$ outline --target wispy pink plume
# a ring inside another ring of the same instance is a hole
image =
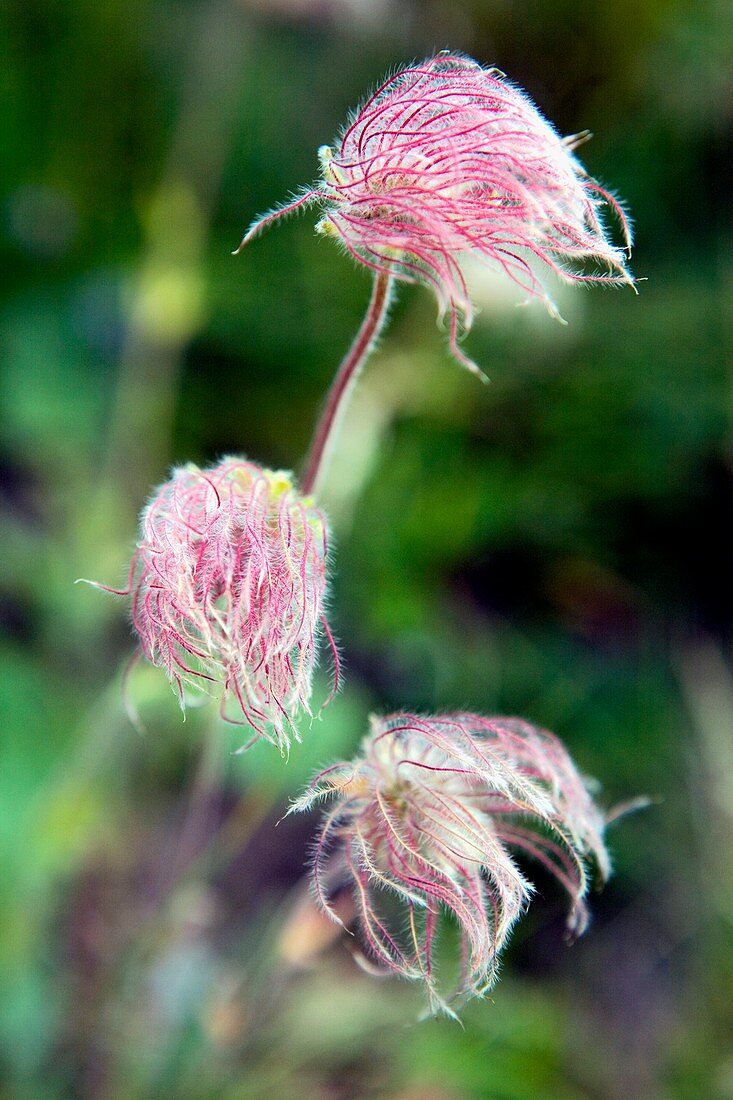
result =
[[[496,981],[499,955],[515,922],[527,906],[533,888],[515,861],[515,853],[544,866],[564,888],[570,900],[569,929],[579,935],[588,923],[584,897],[589,886],[588,864],[592,864],[603,881],[610,872],[603,836],[604,819],[561,742],[551,734],[514,718],[487,718],[466,714],[432,717],[399,714],[375,719],[355,761],[334,765],[319,774],[292,808],[305,811],[322,800],[330,803],[319,831],[313,862],[314,893],[327,913],[339,921],[333,902],[344,888],[353,890],[360,933],[368,954],[377,967],[426,984],[430,1010],[452,1013],[455,1000],[484,995]],[[445,996],[436,971],[435,938],[442,910],[452,913],[459,929],[462,949],[460,974],[453,993]]]
[[[270,471],[243,459],[230,457],[203,471],[192,463],[174,470],[171,478],[154,493],[141,518],[141,534],[131,566],[132,621],[147,659],[164,669],[177,688],[183,706],[185,684],[207,691],[222,684],[222,715],[229,720],[250,726],[257,736],[270,741],[286,752],[292,735],[298,740],[295,716],[300,709],[310,714],[309,703],[319,635],[325,634],[333,651],[335,680],[338,674],[338,659],[323,611],[327,580],[327,524],[323,513],[295,490],[290,474]]]
[[[619,221],[626,251],[630,244],[629,225],[618,202],[588,176],[571,150],[585,135],[562,139],[528,97],[495,69],[484,69],[471,58],[446,52],[392,75],[355,113],[334,147],[320,150],[323,176],[320,185],[251,224],[242,245],[271,221],[309,203],[319,203],[325,214],[318,228],[337,237],[353,257],[373,269],[405,281],[426,283],[435,291],[441,316],[449,315],[451,353],[471,370],[479,370],[458,347],[459,328],[470,329],[474,311],[461,266],[461,257],[470,252],[503,270],[526,298],[539,297],[555,309],[539,272],[543,267],[570,281],[632,283],[623,252],[609,241],[600,211],[608,206]]]

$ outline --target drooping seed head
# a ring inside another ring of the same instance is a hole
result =
[[[332,900],[345,888],[352,888],[361,935],[369,955],[379,967],[426,984],[431,1011],[451,1012],[454,999],[484,995],[496,981],[499,954],[511,930],[528,903],[533,888],[514,860],[513,851],[531,858],[551,872],[570,896],[569,928],[579,935],[588,920],[583,899],[588,887],[587,862],[593,862],[604,880],[610,871],[603,839],[603,818],[563,746],[553,735],[514,718],[486,718],[465,714],[423,718],[405,713],[374,720],[355,762],[335,765],[318,775],[292,809],[304,810],[323,800],[329,802],[316,845],[313,867],[315,892],[324,909],[338,921]],[[446,999],[439,991],[434,946],[441,910],[454,914],[462,944],[461,972],[454,994]]]
[[[620,220],[626,250],[630,243],[629,225],[618,203],[587,175],[572,150],[585,135],[562,139],[529,98],[496,69],[485,69],[468,57],[444,52],[392,75],[355,113],[334,146],[319,149],[322,177],[320,185],[251,224],[241,246],[273,219],[309,203],[318,203],[324,212],[318,230],[338,239],[350,254],[370,268],[408,282],[425,282],[435,291],[441,315],[449,314],[452,355],[472,370],[479,371],[457,346],[459,328],[471,329],[473,308],[461,265],[462,256],[474,254],[504,271],[526,298],[539,297],[555,310],[540,272],[545,267],[566,280],[632,284],[622,251],[610,244],[601,216],[602,205],[609,205]]]
[[[338,661],[323,611],[327,580],[327,524],[323,513],[297,492],[289,474],[267,470],[243,459],[230,457],[203,471],[192,463],[175,469],[170,479],[154,493],[141,518],[141,532],[131,568],[132,621],[147,659],[165,670],[184,704],[184,684],[207,690],[221,684],[223,716],[229,720],[249,725],[258,737],[265,738],[286,752],[292,735],[299,738],[293,721],[299,709],[308,712],[319,635],[324,632],[333,648],[336,679]]]

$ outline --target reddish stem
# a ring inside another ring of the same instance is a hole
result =
[[[360,328],[334,379],[314,434],[304,475],[301,480],[301,492],[308,495],[316,492],[328,466],[342,418],[360,371],[374,346],[387,317],[392,280],[389,275],[377,271],[368,308]]]

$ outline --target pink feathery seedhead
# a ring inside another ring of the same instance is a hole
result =
[[[352,255],[374,270],[405,281],[428,283],[437,296],[441,316],[449,313],[451,350],[457,359],[474,371],[479,370],[457,347],[459,322],[467,332],[472,323],[472,306],[461,266],[461,257],[470,252],[500,267],[527,297],[540,297],[555,311],[549,295],[537,272],[544,265],[566,280],[632,284],[623,253],[609,242],[601,217],[601,207],[608,204],[620,221],[627,252],[630,244],[629,226],[618,203],[586,174],[572,150],[586,135],[562,139],[529,99],[496,69],[484,69],[471,58],[445,52],[392,75],[353,116],[334,148],[324,147],[319,151],[323,176],[320,187],[303,192],[296,200],[253,222],[241,245],[272,220],[309,203],[318,202],[325,213],[318,229],[337,237]]]
[[[431,717],[400,714],[374,720],[355,762],[337,764],[319,774],[292,809],[305,810],[322,800],[330,801],[316,845],[313,868],[316,895],[326,912],[338,921],[333,901],[344,888],[352,887],[363,942],[373,961],[381,968],[426,983],[431,1011],[452,1012],[449,1001],[486,994],[496,980],[499,955],[512,927],[528,903],[533,888],[516,865],[512,852],[532,858],[552,873],[570,897],[569,930],[582,933],[588,920],[583,899],[588,887],[587,863],[592,862],[603,880],[609,875],[608,857],[603,841],[604,819],[561,743],[551,734],[514,718],[486,718],[465,714]],[[438,993],[434,944],[441,909],[453,914],[460,932],[462,948],[461,972],[454,995],[446,999]]]
[[[205,471],[192,464],[181,467],[154,494],[141,518],[141,535],[131,567],[132,620],[146,658],[165,671],[178,690],[182,704],[184,683],[205,689],[215,681],[223,685],[222,714],[230,720],[250,725],[257,735],[287,751],[291,734],[299,739],[292,718],[301,707],[308,713],[318,636],[323,631],[332,647],[336,680],[339,662],[323,610],[326,589],[327,525],[323,513],[297,492],[288,473],[270,471],[242,459],[229,457]]]

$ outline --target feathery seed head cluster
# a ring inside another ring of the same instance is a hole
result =
[[[589,867],[604,881],[611,869],[603,838],[605,819],[558,738],[519,719],[459,714],[430,717],[399,713],[374,720],[357,758],[322,770],[291,810],[329,803],[318,834],[313,861],[314,892],[324,911],[340,924],[337,906],[348,889],[366,951],[377,967],[426,984],[430,1009],[454,1014],[454,1001],[487,993],[496,980],[501,950],[534,889],[516,862],[516,854],[535,861],[554,876],[569,897],[568,928],[577,935],[586,929]],[[461,262],[470,254],[498,267],[525,294],[552,302],[539,273],[547,269],[568,280],[633,284],[623,253],[609,241],[600,215],[604,203],[618,215],[628,249],[630,233],[623,212],[612,197],[587,176],[572,150],[578,139],[562,139],[526,96],[495,69],[485,70],[469,57],[444,52],[392,75],[354,114],[335,147],[319,149],[322,177],[317,187],[253,223],[241,245],[274,219],[311,202],[321,205],[320,231],[339,240],[348,252],[378,275],[367,316],[337,375],[318,428],[303,485],[315,486],[344,401],[386,318],[392,279],[428,284],[450,323],[450,347],[457,360],[480,374],[458,346],[459,329],[472,324],[472,304]],[[320,635],[330,644],[337,690],[339,658],[323,611],[327,591],[328,527],[324,513],[295,487],[291,475],[230,456],[203,471],[191,463],[178,469],[153,495],[142,516],[140,537],[130,568],[131,617],[145,657],[168,674],[184,706],[185,684],[205,690],[218,684],[222,715],[287,753],[299,710],[308,713]],[[437,974],[436,935],[443,912],[453,915],[461,941],[461,970],[452,993],[445,995]]]
[[[377,271],[405,281],[426,283],[435,291],[441,315],[450,315],[450,346],[454,357],[474,371],[479,370],[458,347],[459,326],[471,328],[473,309],[460,261],[469,252],[501,268],[527,297],[540,297],[554,310],[549,293],[537,272],[543,264],[565,280],[632,283],[622,252],[610,243],[601,219],[600,206],[609,203],[620,220],[627,248],[630,242],[628,224],[617,202],[587,175],[572,150],[578,138],[562,139],[529,99],[496,69],[484,69],[471,58],[445,52],[392,75],[353,116],[333,150],[325,145],[319,152],[323,182],[291,203],[253,222],[242,244],[274,218],[314,201],[325,211],[318,229],[337,238],[356,259]]]
[[[514,850],[544,865],[570,896],[569,928],[578,935],[588,920],[583,899],[588,887],[587,862],[593,862],[604,879],[610,870],[602,835],[604,820],[563,746],[553,735],[514,718],[487,718],[466,714],[432,717],[398,714],[375,720],[356,760],[329,768],[317,776],[292,809],[307,809],[322,799],[332,801],[321,826],[313,866],[316,895],[326,911],[337,921],[332,899],[345,887],[352,886],[362,936],[371,957],[383,968],[426,984],[431,1010],[452,1011],[448,1002],[456,997],[483,996],[496,980],[499,953],[533,891],[511,854]],[[433,944],[441,910],[451,911],[458,925],[462,944],[462,970],[454,996],[446,1000],[438,991]]]
[[[222,715],[252,727],[256,734],[287,751],[291,734],[298,738],[293,719],[299,708],[308,712],[319,633],[324,632],[334,648],[323,611],[327,580],[327,524],[323,513],[297,492],[289,474],[267,470],[243,459],[229,457],[204,471],[192,463],[174,470],[171,478],[155,492],[141,518],[141,536],[131,566],[132,620],[146,658],[164,669],[177,688],[183,705],[184,683],[203,688],[215,681],[222,685]]]

